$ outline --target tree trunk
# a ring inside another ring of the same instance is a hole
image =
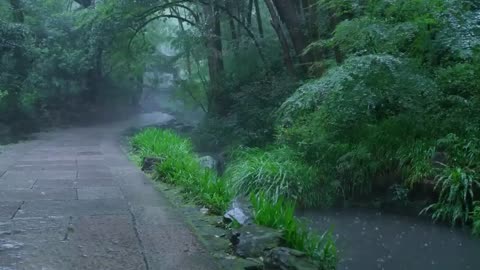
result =
[[[15,60],[15,68],[14,66],[15,71],[18,76],[19,81],[22,81],[27,75],[27,62],[23,48],[20,46],[15,46],[13,50],[13,57]],[[9,0],[12,10],[12,15],[14,23],[23,24],[25,19],[24,16],[23,8],[22,4],[20,0]]]
[[[262,20],[260,7],[259,4],[259,0],[254,0],[255,7],[256,13],[257,24],[260,37],[263,38],[264,36],[263,24]]]
[[[7,123],[11,123],[15,127],[15,123],[19,120],[29,119],[27,115],[23,113],[20,106],[21,102],[20,103],[22,85],[28,74],[28,65],[26,55],[21,45],[15,44],[13,51],[13,58],[15,62],[13,67],[14,71],[14,76],[9,77],[7,82],[9,86],[8,93],[4,101],[7,105],[7,109],[5,115],[2,115],[2,118],[6,119]],[[23,11],[23,6],[21,0],[8,0],[12,10],[13,23],[14,22],[18,24],[23,24],[25,19]]]
[[[224,66],[222,50],[221,32],[220,13],[216,4],[218,0],[210,0],[210,5],[204,5],[204,12],[206,16],[207,34],[208,62],[210,82],[210,88],[208,101],[209,109],[209,113],[218,116],[225,116],[227,113],[227,107],[222,81],[224,73]]]
[[[304,31],[304,24],[302,23],[302,19],[301,14],[298,9],[298,6],[295,0],[272,0],[276,8],[280,18],[285,25],[288,31],[297,57],[304,69],[306,64],[313,62],[313,59],[308,55],[302,55],[304,50],[309,43],[305,32]]]
[[[290,48],[286,37],[282,28],[280,19],[274,6],[272,0],[265,0],[265,2],[269,11],[271,15],[271,23],[278,36],[283,52],[284,63],[285,63],[287,70],[291,75],[295,75],[295,70],[290,52]]]
[[[245,8],[244,1],[232,0],[232,6],[235,6],[235,11],[237,12],[232,12],[232,14],[235,14],[238,19],[239,17],[240,22],[237,26],[238,37],[241,37],[242,35],[242,26],[240,25],[246,25]]]
[[[192,69],[191,52],[191,48],[190,43],[191,42],[187,41],[184,48],[185,49],[186,59],[187,72],[190,77],[192,74]],[[179,27],[182,34],[185,34],[185,28],[182,20],[179,18],[178,21]],[[176,8],[172,8],[171,11],[171,12],[179,17],[182,17],[181,16],[180,12]]]
[[[99,92],[101,88],[101,82],[104,80],[103,75],[103,48],[99,47],[96,50],[94,62],[94,67],[87,72],[87,89],[84,96],[84,100],[89,104],[86,105],[96,105],[98,100],[97,100]]]
[[[252,23],[252,19],[253,5],[253,0],[249,0],[248,5],[247,14],[246,12],[247,20],[247,26],[250,27]]]
[[[234,20],[231,16],[228,16],[228,19],[231,33],[231,37],[233,41],[237,40],[238,37],[237,32],[238,31]],[[234,5],[231,0],[230,0],[226,2],[226,7],[229,11],[231,14],[235,14],[235,10]]]

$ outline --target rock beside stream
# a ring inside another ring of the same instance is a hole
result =
[[[207,169],[211,169],[212,170],[217,171],[218,163],[216,159],[215,159],[211,156],[204,156],[200,158],[199,157],[199,162],[201,166],[202,167]]]
[[[246,198],[242,197],[236,197],[232,202],[230,207],[228,211],[224,214],[223,219],[225,223],[230,223],[234,221],[241,225],[248,225],[253,224],[253,205]]]
[[[281,245],[282,239],[282,234],[280,231],[273,229],[256,225],[247,225],[233,231],[231,236],[230,241],[233,247],[234,253],[238,256],[245,258],[258,258],[264,255],[265,252]]]
[[[284,247],[278,247],[265,252],[264,260],[264,270],[316,270],[321,269],[321,263],[310,258],[303,252],[296,250]]]

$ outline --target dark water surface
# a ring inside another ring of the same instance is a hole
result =
[[[434,224],[430,221],[422,218],[381,213],[377,211],[361,209],[341,209],[343,210],[313,211],[302,211],[301,216],[312,220],[314,229],[322,232],[331,227],[337,240],[337,247],[340,252],[339,270],[371,270],[375,269],[396,270],[462,270],[467,269],[480,270],[480,239],[473,237],[468,230],[454,229],[446,225]]]

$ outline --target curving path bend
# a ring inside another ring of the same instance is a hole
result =
[[[120,146],[120,134],[134,123],[141,125],[169,121],[171,117],[165,114],[152,114],[128,121],[82,128],[74,128],[39,134],[35,140],[0,148],[0,270],[7,270],[110,270],[217,269],[217,265],[199,243],[182,218],[164,197],[156,191],[144,174],[130,162]]]

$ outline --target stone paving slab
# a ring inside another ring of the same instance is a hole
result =
[[[86,187],[113,187],[118,186],[114,179],[112,178],[88,178],[84,179],[76,179],[74,182],[75,187],[79,188]]]
[[[180,214],[172,210],[168,205],[162,206],[144,206],[146,205],[138,206],[133,206],[131,210],[139,224],[147,224],[153,228],[157,227],[162,229],[170,226],[174,227],[178,225],[184,226],[184,221]]]
[[[78,167],[74,164],[75,165],[71,165],[65,164],[66,165],[58,164],[52,164],[48,165],[14,165],[7,169],[10,171],[45,171],[49,170],[58,171],[76,171]]]
[[[147,259],[150,265],[162,266],[157,268],[151,268],[160,270],[163,269],[169,269],[174,270],[178,269],[191,270],[211,270],[218,269],[219,267],[210,256],[209,254],[201,253],[190,254],[186,251],[184,256],[178,256],[178,254],[168,254],[163,253],[157,254],[148,254]]]
[[[86,200],[107,199],[118,199],[123,198],[123,195],[119,187],[80,187],[82,188],[78,188],[78,199],[81,200]]]
[[[34,239],[39,239],[43,241],[64,241],[71,219],[70,217],[43,217],[41,218],[16,218],[11,221],[12,226],[11,230],[11,234],[5,237],[15,241],[24,244],[30,242]]]
[[[18,202],[4,201],[0,201],[0,219],[9,219],[16,213],[23,203],[24,202]]]
[[[75,179],[77,176],[77,170],[43,170],[35,171],[31,170],[19,171],[12,171],[8,170],[0,179],[1,180],[16,180],[35,179],[33,180],[40,179]]]
[[[42,243],[25,245],[24,249],[29,251],[19,260],[15,269],[22,270],[37,270],[41,269],[56,270],[117,270],[121,269],[130,270],[146,270],[145,265],[141,254],[129,253],[121,253],[114,250],[110,251],[101,249],[102,246],[98,247],[91,247],[86,243],[78,243],[74,244],[70,242],[54,241],[48,241]],[[124,251],[122,248],[118,250]]]
[[[28,171],[19,171],[21,172],[15,171],[6,171],[0,178],[0,183],[8,181],[14,181],[31,180],[33,181],[34,180],[37,178],[39,178],[35,175]]]
[[[63,166],[65,165],[76,166],[76,161],[74,160],[54,160],[56,159],[50,160],[45,160],[39,159],[41,160],[21,160],[16,162],[13,166]]]
[[[159,267],[156,269],[161,269],[161,267],[166,267],[163,269],[190,269],[188,268],[182,268],[187,265],[191,265],[190,267],[196,265],[201,269],[216,269],[211,262],[206,264],[205,262],[208,262],[208,256],[196,238],[186,225],[177,224],[173,225],[157,226],[146,224],[138,223],[137,228],[140,238],[145,248],[145,254],[149,265]],[[193,260],[197,254],[203,257],[203,263],[198,264]],[[171,265],[168,265],[167,260],[171,260]],[[172,268],[175,264],[177,268]]]
[[[34,156],[27,156],[26,158],[22,159],[22,163],[25,162],[31,162],[33,163],[38,162],[36,163],[45,162],[50,162],[54,163],[60,160],[67,162],[75,162],[76,160],[76,156],[74,155],[57,155],[53,156],[43,155],[38,155]]]
[[[24,178],[17,178],[19,179],[14,178],[0,179],[0,190],[6,190],[25,189],[31,189],[34,185],[36,181],[36,180],[30,177],[26,177]]]
[[[0,269],[5,270],[14,270],[18,269],[16,265],[18,260],[13,256],[5,252],[0,252]]]
[[[100,160],[90,160],[78,159],[77,161],[77,165],[79,168],[85,166],[103,166],[109,168],[109,165],[108,167],[106,163],[105,165],[105,161]]]
[[[18,212],[16,217],[20,218],[29,217],[67,216],[77,216],[100,215],[106,215],[125,214],[129,212],[127,203],[125,200],[117,199],[105,199],[101,200],[85,200],[63,201],[44,201],[26,202]]]
[[[137,206],[157,206],[168,207],[172,208],[170,202],[164,197],[158,195],[158,191],[154,189],[150,183],[143,184],[135,184],[130,181],[127,185],[122,185],[122,190],[125,197],[132,205]]]
[[[101,170],[93,171],[79,170],[78,173],[78,178],[109,178],[113,177],[112,173],[109,171],[99,171]]]
[[[62,189],[70,188],[74,188],[75,186],[75,180],[69,179],[37,179],[33,186],[33,189],[52,188],[64,188]]]
[[[81,171],[110,171],[110,168],[107,166],[103,164],[85,164],[81,163],[77,165],[78,170]]]
[[[0,202],[7,201],[25,201],[48,200],[75,200],[77,196],[75,189],[71,188],[41,188],[37,189],[27,189],[5,190],[0,190]]]

